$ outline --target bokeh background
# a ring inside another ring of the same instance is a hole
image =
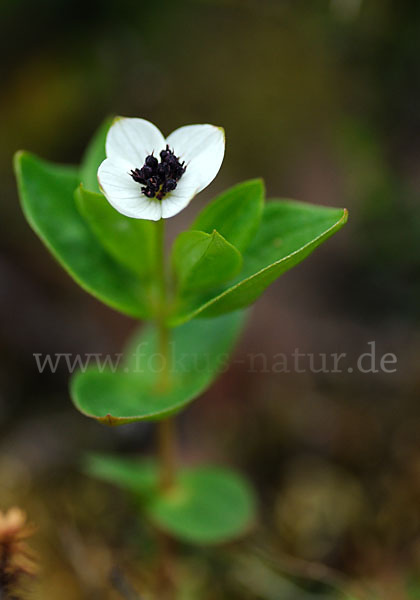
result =
[[[254,534],[232,546],[215,549],[180,548],[184,599],[314,600],[342,597],[342,589],[358,598],[420,599],[420,376],[420,336],[418,330],[420,297],[420,4],[414,0],[171,0],[152,1],[2,0],[0,4],[1,96],[0,347],[0,509],[19,503],[39,527],[32,544],[37,550],[42,571],[36,581],[27,581],[28,598],[71,600],[147,596],[149,533],[137,520],[125,496],[81,474],[78,464],[85,451],[149,452],[153,445],[151,427],[141,425],[110,429],[89,421],[73,409],[68,394],[68,371],[38,374],[33,353],[118,352],[136,324],[107,308],[80,290],[52,259],[25,222],[19,206],[11,164],[13,152],[23,147],[55,162],[78,162],[92,133],[108,114],[147,117],[167,133],[186,123],[210,122],[226,127],[227,156],[217,180],[171,223],[172,234],[186,226],[209,198],[233,183],[257,176],[264,177],[269,197],[285,197],[350,209],[350,223],[306,261],[275,283],[257,304],[229,371],[179,418],[180,454],[184,462],[204,460],[234,465],[248,475],[259,493],[260,519]],[[398,359],[396,372],[295,373],[291,353],[348,353],[345,366],[350,368],[373,340],[379,357],[392,351]],[[290,373],[273,373],[270,365],[276,352],[290,357]],[[249,368],[249,354],[266,356],[269,368]],[[121,591],[125,585],[137,590],[137,596]]]

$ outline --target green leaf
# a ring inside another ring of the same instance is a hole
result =
[[[342,227],[347,222],[347,210],[317,206],[291,201],[272,201],[266,205],[261,225],[254,239],[243,255],[243,268],[236,280],[215,296],[209,293],[184,300],[183,304],[179,304],[176,311],[169,319],[169,323],[173,326],[198,316],[211,317],[247,306],[254,302],[270,284],[282,274],[303,260],[317,247]]]
[[[229,243],[215,230],[211,235],[200,231],[187,231],[180,234],[175,241],[172,256],[174,268],[178,282],[178,292],[182,295],[187,295],[193,291],[213,288],[231,279],[240,271],[242,264],[242,257],[239,251]]]
[[[238,184],[218,196],[203,209],[191,227],[191,229],[212,233],[215,229],[228,241],[242,252],[246,249],[258,229],[262,217],[264,202],[264,184],[262,180],[256,179]]]
[[[139,279],[132,273],[119,264],[107,254],[79,213],[74,200],[74,191],[79,183],[79,172],[74,168],[53,165],[28,153],[20,152],[16,154],[14,164],[23,211],[29,223],[53,255],[81,287],[108,305],[124,313],[135,317],[146,318],[150,315],[147,298]]]
[[[159,493],[147,506],[147,511],[153,521],[162,528],[179,539],[192,543],[201,544],[212,544],[226,542],[247,532],[252,526],[255,515],[255,505],[254,496],[248,484],[238,475],[232,471],[226,469],[210,467],[200,467],[180,472],[178,485],[163,495]]]
[[[71,395],[76,408],[84,414],[106,424],[115,425],[144,420],[159,420],[179,411],[206,389],[224,366],[244,323],[244,313],[238,312],[214,319],[193,321],[173,330],[173,336],[170,342],[169,373],[169,383],[163,390],[161,383],[163,358],[158,349],[158,338],[155,326],[151,325],[135,338],[126,352],[126,358],[121,370],[90,368],[73,376],[71,383]]]
[[[146,495],[156,486],[156,465],[150,460],[144,460],[121,458],[120,456],[91,453],[84,458],[83,465],[85,471],[99,479],[113,484],[137,494]]]
[[[93,192],[100,192],[97,176],[98,167],[105,158],[106,157],[105,146],[106,137],[114,118],[107,118],[101,125],[95,133],[86,150],[82,160],[81,169],[81,182],[86,189]]]
[[[93,193],[80,186],[76,191],[75,195],[76,203],[81,214],[103,246],[115,259],[136,273],[143,279],[151,279],[155,270],[156,256],[156,228],[154,222],[141,219],[135,219],[124,216],[112,207],[102,194]]]
[[[88,460],[87,469],[89,473],[101,479],[129,490],[140,497],[142,507],[151,521],[157,526],[178,539],[191,543],[202,544],[213,544],[226,542],[246,533],[254,523],[256,510],[255,496],[247,481],[233,471],[225,468],[207,466],[180,470],[177,474],[177,480],[174,486],[165,492],[158,489],[158,469],[153,463],[109,456],[93,456]]]

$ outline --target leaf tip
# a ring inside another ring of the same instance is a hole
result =
[[[265,189],[265,182],[263,178],[262,177],[259,177],[249,180],[249,183],[255,185],[257,185],[264,189]]]
[[[261,177],[257,177],[245,181],[236,185],[239,187],[240,186],[244,187],[246,186],[252,188],[252,187],[259,188],[262,193],[262,196],[266,195],[265,194],[265,182],[263,178]]]
[[[21,161],[25,154],[27,154],[26,151],[22,150],[19,150],[15,152],[13,156],[13,166],[16,174],[19,169]]]
[[[102,417],[97,417],[97,420],[101,423],[110,426],[114,426],[119,424],[120,423],[120,419],[116,417],[113,417],[109,412],[108,414]]]

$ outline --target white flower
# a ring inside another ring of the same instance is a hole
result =
[[[111,205],[119,212],[129,217],[156,221],[174,216],[187,206],[193,197],[209,185],[216,176],[220,168],[224,157],[225,141],[223,129],[208,124],[184,126],[176,130],[165,139],[159,129],[145,119],[117,117],[110,128],[106,140],[106,158],[98,168],[98,179],[100,188]]]

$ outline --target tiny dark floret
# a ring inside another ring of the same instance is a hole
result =
[[[174,190],[186,169],[185,162],[180,163],[179,158],[175,156],[173,151],[167,145],[165,150],[160,151],[160,162],[153,154],[146,157],[145,163],[141,169],[136,168],[130,172],[133,180],[142,185],[141,190],[146,197],[162,200],[166,194]]]

